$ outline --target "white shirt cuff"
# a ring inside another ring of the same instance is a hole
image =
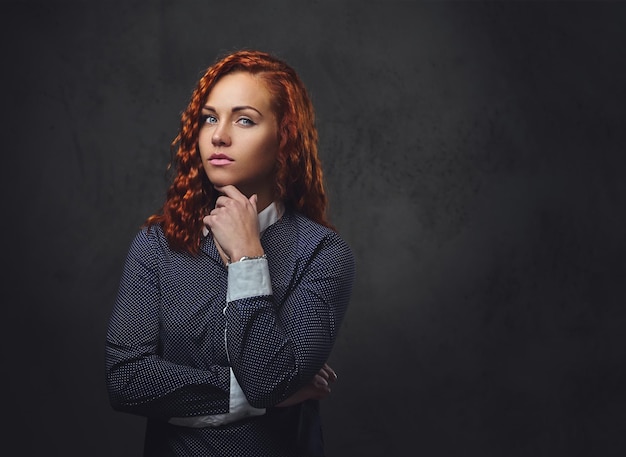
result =
[[[256,408],[251,406],[248,402],[231,368],[230,371],[230,388],[229,413],[213,415],[185,417],[174,417],[169,419],[170,424],[194,428],[215,427],[233,422],[247,417],[263,415],[267,410],[264,408]]]
[[[227,303],[240,299],[257,296],[272,295],[271,283],[267,259],[261,258],[241,261],[229,264],[228,269]]]

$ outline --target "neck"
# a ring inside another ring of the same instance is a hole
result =
[[[257,194],[257,212],[260,212],[269,206],[274,200],[273,195],[271,191],[265,191],[263,190],[255,192],[255,191],[243,188],[240,188],[240,191],[249,199],[252,195]]]

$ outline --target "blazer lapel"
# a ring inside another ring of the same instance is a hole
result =
[[[225,267],[215,243],[213,237],[211,233],[210,233],[202,239],[200,246],[200,250],[206,254],[210,258],[217,263],[222,265]]]
[[[296,215],[286,210],[285,214],[275,223],[266,229],[261,239],[262,244],[267,256],[272,284],[272,287],[275,303],[280,307],[285,299],[292,285],[292,282],[296,280],[294,272],[297,268],[298,237],[297,232]]]

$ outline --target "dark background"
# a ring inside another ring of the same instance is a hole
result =
[[[331,360],[340,380],[322,407],[329,456],[626,456],[625,282],[626,4],[614,2],[428,2],[368,1],[250,2],[102,1],[2,2],[3,219],[2,444],[21,456],[140,456],[144,419],[112,411],[105,390],[103,353],[106,327],[128,245],[146,216],[157,210],[164,198],[170,144],[197,78],[219,54],[242,47],[260,48],[283,57],[302,75],[316,105],[332,218],[355,252],[359,269],[352,302]]]

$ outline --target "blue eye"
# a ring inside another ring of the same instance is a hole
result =
[[[248,118],[240,118],[237,122],[242,124],[244,126],[251,126],[255,125],[255,122]]]
[[[217,123],[217,119],[215,116],[211,115],[202,115],[201,118],[201,123],[213,124]]]

